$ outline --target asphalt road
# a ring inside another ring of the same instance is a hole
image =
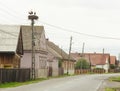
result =
[[[0,89],[0,91],[98,91],[100,86],[102,85],[103,81],[109,77],[114,76],[115,76],[119,75],[120,77],[120,74],[96,74],[94,75],[84,75],[76,76],[61,78],[57,78],[49,80],[48,80],[41,82],[28,85],[21,86],[13,88],[10,88]]]

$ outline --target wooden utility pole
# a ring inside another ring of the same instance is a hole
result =
[[[90,52],[89,54],[89,61],[90,71],[91,73],[91,63]]]
[[[84,56],[84,49],[85,43],[83,41],[82,52],[82,59]],[[82,72],[82,61],[81,64],[81,69],[80,67],[81,70],[81,74]]]
[[[32,39],[31,46],[32,46],[31,49],[32,54],[31,57],[32,64],[31,65],[31,73],[32,79],[35,79],[35,75],[36,77],[35,72],[35,47],[34,34],[34,24],[35,22],[33,21],[38,19],[38,15],[37,17],[35,12],[33,13],[32,11],[30,12],[29,13],[28,19],[32,20],[31,21],[31,27],[32,31],[31,36],[32,34],[31,41]]]
[[[104,47],[103,49],[103,55],[104,53]]]
[[[103,57],[101,58],[104,58],[104,54],[105,50],[103,47]],[[102,64],[102,68],[103,70],[103,66]]]
[[[82,58],[84,55],[84,49],[85,43],[83,41],[82,52]]]
[[[70,39],[69,52],[68,58],[67,71],[67,76],[69,73],[69,67],[70,57],[72,44],[72,37],[71,35]]]

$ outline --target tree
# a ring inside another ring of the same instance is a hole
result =
[[[90,68],[90,64],[88,63],[86,59],[82,58],[78,60],[75,66],[76,69],[82,69],[80,68],[85,69],[89,69]]]
[[[116,67],[116,65],[112,64],[110,64],[110,68],[113,69],[117,68]]]

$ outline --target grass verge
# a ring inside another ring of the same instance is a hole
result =
[[[1,84],[0,83],[0,88],[2,88],[15,87],[25,85],[39,82],[45,80],[50,79],[48,78],[39,78],[39,79],[27,81],[25,82],[14,82],[6,83],[8,82]]]
[[[54,78],[61,78],[71,76],[76,76],[74,75],[70,75],[64,74],[64,75],[53,77],[43,78],[35,79],[37,80],[32,80],[24,82],[14,82],[4,83],[0,84],[0,88],[7,88],[20,86],[34,83],[40,82],[46,80],[48,80]]]
[[[116,89],[114,88],[105,88],[105,91],[116,91]]]
[[[111,77],[110,76],[109,81],[113,81],[120,82],[120,76],[116,77]],[[120,88],[105,88],[105,91],[120,91]]]
[[[105,91],[120,91],[120,88],[105,88]]]
[[[110,77],[109,80],[112,81],[120,82],[120,76],[116,77]]]

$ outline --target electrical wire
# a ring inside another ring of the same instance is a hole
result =
[[[103,36],[94,35],[85,33],[77,32],[74,30],[69,29],[58,26],[54,25],[41,21],[38,22],[40,22],[51,27],[62,30],[62,31],[71,32],[77,34],[91,37],[95,37],[105,39],[109,39],[116,40],[120,40],[120,38],[111,37]]]
[[[21,17],[20,16],[24,16],[20,13],[18,14],[18,12],[17,12],[10,7],[7,7],[6,4],[4,4],[3,2],[0,2],[0,6],[3,11],[2,12],[6,13],[7,15],[10,15],[13,16],[14,19],[15,17],[19,19],[20,18],[20,19],[24,19]],[[12,13],[13,12],[13,13]],[[19,15],[19,16],[18,16]]]
[[[111,37],[105,36],[94,35],[85,33],[78,32],[75,30],[70,29],[66,28],[65,28],[51,24],[47,23],[43,21],[39,21],[39,22],[54,28],[59,29],[63,31],[69,32],[81,35],[91,37],[93,37],[105,39],[119,40],[120,40],[120,38]],[[11,10],[10,12],[8,7],[4,7],[6,6],[1,2],[0,2],[2,6],[3,7],[7,9],[3,9],[6,11],[6,15],[7,14],[13,17],[13,18],[16,17],[18,19],[18,16],[16,16],[15,12],[18,13],[16,11],[12,10],[14,11]],[[20,17],[19,18],[23,19],[24,18]],[[12,14],[12,12],[13,12],[13,13]],[[6,18],[5,17],[5,19],[6,19]]]
[[[25,15],[21,13],[16,11],[10,7],[6,6],[6,4],[4,4],[4,3],[0,1],[0,13],[4,13],[2,15],[4,14],[5,15],[1,18],[8,21],[9,23],[13,24],[17,23],[16,22],[20,24],[21,21],[26,21],[27,19],[20,16],[25,16]],[[25,22],[26,23],[22,22],[22,24],[29,24]],[[7,19],[7,17],[10,17],[10,20]]]
[[[0,32],[2,32],[6,34],[8,34],[12,36],[16,37],[18,36],[9,32],[3,31],[5,30],[0,29]]]

